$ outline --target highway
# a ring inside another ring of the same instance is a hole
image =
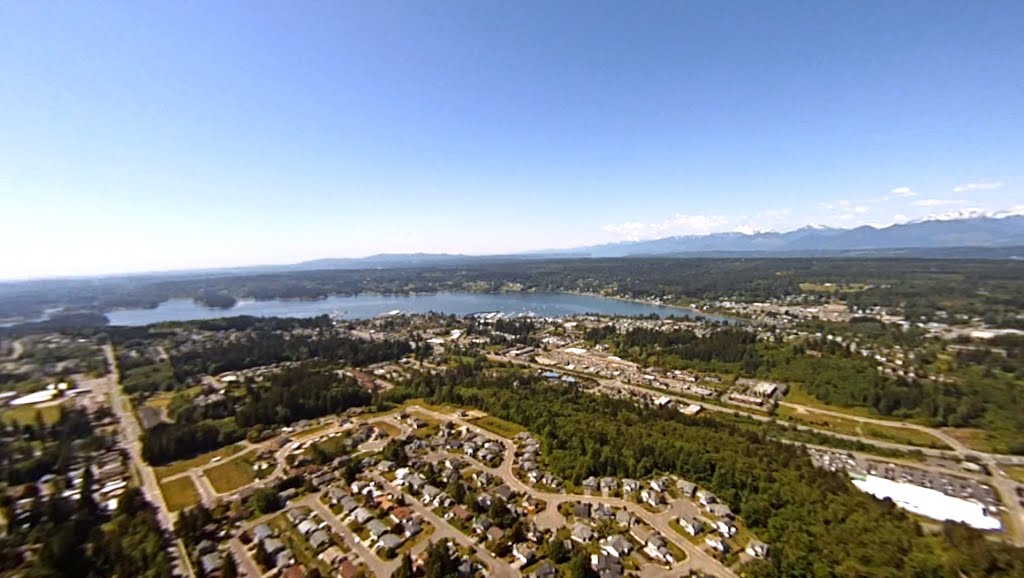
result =
[[[140,436],[142,431],[129,400],[124,396],[118,378],[119,373],[116,356],[112,344],[108,343],[103,347],[110,373],[106,383],[112,410],[120,422],[119,432],[121,445],[127,452],[133,469],[137,472],[141,490],[147,499],[155,508],[160,525],[169,535],[173,536],[173,515],[168,509],[152,467],[142,457]],[[195,573],[183,543],[178,538],[174,542],[184,568],[190,577],[194,577]]]

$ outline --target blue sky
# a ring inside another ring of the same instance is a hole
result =
[[[252,2],[0,2],[0,197],[2,210],[0,279],[289,262],[315,258],[420,251],[477,254],[575,246],[637,238],[724,231],[890,223],[957,211],[996,211],[1024,205],[1024,2],[1010,1],[793,2]]]

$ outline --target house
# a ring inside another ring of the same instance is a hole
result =
[[[599,487],[599,480],[595,477],[591,476],[583,481],[582,484],[584,490],[590,492],[594,492],[598,491]]]
[[[645,544],[643,552],[654,560],[664,562],[670,565],[675,564],[675,559],[671,552],[668,548],[665,539],[659,535],[654,535]]]
[[[677,486],[682,496],[692,498],[696,491],[696,484],[681,479],[677,481]]]
[[[373,537],[377,539],[389,532],[390,528],[378,519],[373,519],[366,524],[366,528]]]
[[[393,509],[390,513],[390,518],[397,523],[403,523],[412,518],[414,514],[411,508],[401,506]]]
[[[614,512],[610,506],[606,504],[599,504],[591,509],[591,516],[596,520],[609,520],[614,518]]]
[[[616,512],[615,517],[616,522],[621,525],[628,528],[634,524],[636,520],[632,513],[626,509],[621,509]]]
[[[614,492],[617,488],[617,482],[615,478],[611,477],[604,477],[600,479],[600,489],[602,493],[610,493]]]
[[[272,537],[274,534],[273,530],[266,524],[262,523],[253,528],[251,534],[254,540],[258,542],[262,542],[267,539]]]
[[[704,531],[704,524],[698,519],[694,517],[680,517],[678,521],[679,525],[691,536],[696,536]]]
[[[350,517],[360,524],[365,524],[374,518],[373,514],[370,511],[363,507],[359,507],[351,513]]]
[[[714,522],[714,526],[719,533],[726,537],[731,537],[735,535],[737,531],[736,526],[728,520],[719,520]]]
[[[768,556],[769,550],[768,544],[755,540],[751,540],[744,551],[749,555],[756,558],[764,558]]]
[[[525,543],[518,543],[513,548],[513,556],[524,565],[531,563],[535,557],[535,548],[531,544]]]
[[[263,540],[261,544],[266,553],[272,556],[276,555],[285,549],[284,543],[279,539],[271,537]]]
[[[717,499],[714,495],[709,492],[702,490],[697,490],[695,495],[702,506],[706,507],[711,504],[717,503]]]
[[[278,553],[274,558],[274,566],[278,568],[284,568],[290,566],[294,563],[294,558],[290,550],[286,549]]]
[[[403,537],[410,538],[422,532],[422,523],[418,520],[412,519],[408,520],[402,524],[403,532]]]
[[[620,535],[612,535],[601,541],[600,546],[601,551],[607,555],[619,558],[628,555],[632,550],[632,544],[624,537]]]
[[[474,532],[480,534],[484,534],[493,524],[489,518],[484,515],[480,515],[475,518],[473,522],[473,528]]]
[[[502,484],[502,485],[495,489],[493,492],[507,502],[511,501],[516,495],[515,491],[506,484]]]
[[[621,578],[623,574],[623,567],[621,562],[618,558],[602,554],[592,554],[590,559],[592,569],[598,574],[599,578]]]
[[[652,529],[645,525],[636,525],[630,531],[630,535],[636,539],[641,544],[646,544],[651,537],[655,535]]]
[[[320,550],[327,547],[331,541],[329,535],[323,530],[317,530],[310,535],[309,540],[310,545],[316,550]]]
[[[345,555],[339,547],[335,545],[328,548],[318,556],[319,559],[331,567],[338,567],[345,559]]]
[[[448,519],[453,517],[463,522],[468,522],[472,518],[473,514],[460,505],[456,505],[449,510],[449,514]]]
[[[705,537],[705,542],[708,546],[717,551],[724,554],[729,552],[729,547],[727,543],[722,539],[717,537],[711,536]]]
[[[527,578],[556,578],[558,575],[558,570],[550,561],[544,560],[534,569],[533,573],[527,576]]]
[[[350,514],[359,507],[359,503],[351,496],[347,496],[341,500],[338,505],[340,506],[341,513],[346,515]]]
[[[590,519],[591,515],[591,509],[590,504],[586,503],[578,503],[573,506],[573,516],[579,519],[584,519],[582,520]]]
[[[584,544],[588,543],[593,539],[594,535],[593,529],[591,527],[584,524],[577,523],[573,528],[571,534],[571,539],[579,543]]]
[[[649,486],[654,490],[658,492],[664,492],[668,490],[669,486],[669,482],[668,478],[662,477],[650,481]]]
[[[733,513],[728,505],[720,503],[713,503],[706,506],[706,510],[713,515],[720,518],[733,518]]]
[[[214,551],[203,555],[200,560],[200,565],[204,575],[208,576],[220,572],[223,566],[224,562],[222,555],[218,552]]]
[[[302,535],[307,537],[313,533],[317,528],[317,524],[311,519],[305,519],[297,525],[297,529]]]
[[[423,486],[422,495],[424,500],[429,502],[434,503],[441,494],[442,490],[434,486],[430,485]]]
[[[290,509],[286,512],[285,516],[293,525],[298,526],[300,523],[308,518],[311,511],[308,507],[299,506]]]
[[[643,489],[640,494],[642,501],[652,507],[657,507],[663,504],[662,496],[659,492],[648,489]]]
[[[504,537],[505,533],[502,529],[497,526],[492,526],[486,530],[486,535],[488,540],[491,540],[496,542],[500,540]]]
[[[349,497],[348,493],[343,489],[337,486],[331,486],[326,492],[327,497],[331,504],[335,505],[339,503],[347,497]]]
[[[633,493],[637,492],[641,489],[641,485],[639,481],[632,479],[622,479],[623,493]]]
[[[381,536],[378,542],[378,546],[385,552],[395,552],[401,547],[403,540],[399,537],[393,534],[388,533]]]

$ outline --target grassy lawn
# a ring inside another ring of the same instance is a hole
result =
[[[372,422],[372,425],[390,437],[396,437],[401,434],[401,430],[396,426],[390,423],[382,421]]]
[[[980,429],[970,428],[954,428],[943,430],[948,434],[970,448],[974,450],[986,452],[997,452],[996,441],[990,433]]]
[[[255,480],[255,474],[252,465],[249,460],[249,455],[242,455],[217,466],[206,470],[206,474],[211,484],[218,493],[223,493],[233,491],[246,485]]]
[[[45,406],[17,406],[5,408],[0,415],[0,419],[5,423],[11,423],[16,422],[20,424],[34,424],[36,419],[36,412],[40,413],[45,424],[50,425],[56,423],[59,418],[62,404],[53,404]]]
[[[465,409],[449,405],[436,405],[428,402],[421,398],[409,399],[401,405],[401,407],[418,406],[434,412],[454,415],[459,411]]]
[[[243,450],[242,445],[234,444],[185,460],[180,460],[167,465],[154,468],[155,475],[160,479],[183,473],[193,468],[205,465],[209,463],[216,457],[225,458]]]
[[[807,411],[802,412],[793,408],[786,406],[779,406],[776,413],[778,416],[796,424],[811,426],[841,434],[857,436],[861,434],[859,427],[859,422],[853,419],[837,417],[828,415],[818,414]]]
[[[200,502],[200,496],[191,478],[186,476],[167,482],[160,482],[160,487],[169,510],[173,512],[196,505]]]
[[[999,466],[1006,474],[1008,476],[1017,482],[1024,484],[1024,466],[1006,465],[1008,466]]]
[[[506,438],[511,438],[520,433],[527,430],[521,426],[493,416],[486,416],[471,421],[472,423],[486,430]]]
[[[860,422],[854,418],[846,418],[816,413],[812,411],[802,411],[786,406],[780,406],[777,410],[777,416],[783,418],[792,423],[812,426],[841,434],[866,437],[865,438],[930,448],[948,449],[948,446],[939,439],[923,431],[907,428]]]
[[[863,423],[861,428],[865,436],[878,439],[899,443],[924,447],[943,449],[949,449],[948,445],[939,439],[926,432],[914,429],[886,426],[877,424]]]

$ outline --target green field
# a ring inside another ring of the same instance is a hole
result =
[[[493,416],[486,416],[471,421],[471,423],[498,435],[508,438],[512,437],[527,430],[521,426]]]
[[[51,425],[57,422],[60,416],[60,409],[63,404],[53,404],[41,407],[37,406],[19,406],[6,408],[0,415],[0,420],[8,424],[15,422],[19,424],[34,424],[36,419],[36,412],[40,413],[45,424]]]
[[[864,438],[929,448],[948,449],[948,445],[926,432],[909,428],[861,422],[854,417],[847,418],[816,413],[812,411],[802,411],[786,406],[780,406],[777,410],[777,416],[795,424],[811,426],[841,434],[864,437]]]
[[[951,428],[944,431],[948,434],[973,450],[985,452],[999,452],[996,441],[990,433],[980,429],[970,428]]]
[[[200,496],[190,476],[184,476],[168,482],[160,482],[160,488],[166,502],[169,510],[173,512],[181,510],[195,505],[200,502]]]
[[[918,430],[877,424],[863,423],[860,427],[866,437],[910,445],[940,449],[950,449],[947,443],[926,432]]]
[[[234,444],[185,460],[180,460],[167,465],[154,468],[154,472],[159,480],[182,473],[196,467],[208,464],[216,457],[225,458],[241,451],[244,448],[238,444]]]
[[[204,471],[214,489],[219,493],[231,492],[248,484],[255,480],[255,474],[248,455],[242,455]]]

